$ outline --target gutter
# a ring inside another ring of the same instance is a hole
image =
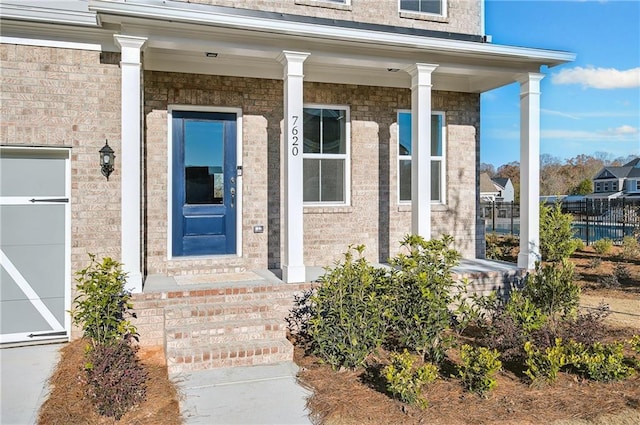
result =
[[[64,9],[58,9],[34,6],[4,3],[0,5],[0,19],[7,19],[68,25],[84,26],[89,27],[99,27],[100,23],[96,12]]]

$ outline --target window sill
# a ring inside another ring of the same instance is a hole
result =
[[[317,7],[332,9],[348,11],[352,11],[352,7],[351,4],[344,4],[333,2],[321,0],[295,0],[295,4],[298,5]]]
[[[303,214],[344,214],[353,212],[353,206],[339,206],[321,205],[316,206],[303,206]]]
[[[407,11],[400,11],[399,16],[401,18],[417,20],[429,21],[443,23],[449,23],[448,17],[444,16],[424,13]]]
[[[441,203],[437,203],[433,202],[435,203],[431,203],[431,211],[434,212],[444,212],[448,211],[448,208],[446,204]],[[397,209],[398,212],[411,212],[412,209],[411,204],[398,204]]]

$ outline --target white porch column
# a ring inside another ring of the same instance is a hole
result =
[[[534,269],[536,261],[540,260],[539,221],[539,189],[540,161],[539,155],[540,147],[540,82],[544,75],[537,73],[527,73],[518,78],[520,85],[521,138],[520,143],[520,251],[518,258],[518,267],[526,269]]]
[[[427,240],[431,239],[431,110],[432,73],[438,65],[417,63],[406,70],[412,77],[411,87],[412,95],[411,107],[412,121],[411,185],[412,195],[412,220],[411,233],[424,237]]]
[[[141,50],[147,39],[142,37],[136,37],[120,35],[114,35],[115,43],[121,47],[121,149],[120,158],[121,176],[121,259],[123,270],[127,275],[126,289],[136,293],[142,292],[141,244],[141,109],[142,105],[141,82]]]
[[[287,283],[297,283],[306,281],[303,253],[304,249],[303,240],[303,161],[302,157],[303,149],[303,63],[310,53],[283,51],[278,59],[284,67],[284,146],[286,150],[285,159],[285,191],[284,242],[285,246],[282,264],[283,280]]]

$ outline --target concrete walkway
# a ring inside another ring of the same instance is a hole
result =
[[[271,425],[280,424],[294,425],[311,424],[305,409],[306,399],[311,393],[300,386],[296,379],[297,367],[292,361],[278,364],[218,369],[194,372],[187,374],[177,374],[170,377],[177,383],[182,396],[180,408],[185,424],[267,424]]]
[[[47,382],[59,360],[59,351],[63,344],[49,344],[0,349],[0,424],[7,425],[15,425],[36,424],[38,412],[42,403],[47,399],[49,387]]]

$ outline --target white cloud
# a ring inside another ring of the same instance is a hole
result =
[[[543,114],[559,116],[576,120],[577,120],[581,119],[576,115],[560,111],[551,110],[542,108],[540,110]]]
[[[541,138],[546,139],[558,139],[573,140],[578,139],[584,141],[617,142],[634,140],[636,135],[640,134],[640,129],[627,125],[622,125],[620,127],[597,131],[575,130],[563,130],[557,129],[541,130]]]
[[[627,70],[618,70],[614,68],[575,67],[571,68],[563,69],[551,76],[552,83],[557,84],[580,84],[584,87],[603,89],[632,88],[640,87],[640,67]]]
[[[628,125],[622,125],[622,126],[615,128],[610,128],[607,130],[603,132],[603,134],[610,135],[634,135],[640,133],[640,131],[638,128]]]

